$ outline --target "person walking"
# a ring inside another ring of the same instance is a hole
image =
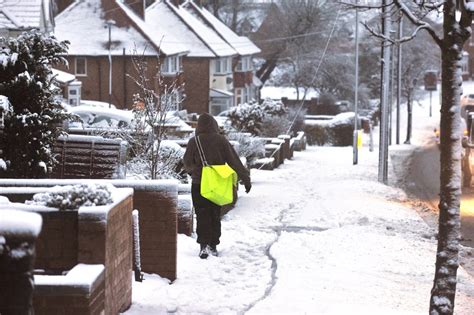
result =
[[[204,113],[199,116],[195,132],[195,136],[190,139],[187,145],[183,160],[185,170],[191,175],[192,181],[191,192],[193,205],[195,209],[197,221],[197,241],[200,245],[199,257],[203,259],[207,258],[209,254],[216,256],[218,255],[217,246],[220,242],[221,230],[221,206],[220,206],[205,198],[200,193],[200,188],[201,176],[203,164],[198,149],[197,140],[199,140],[204,154],[209,165],[222,165],[226,163],[236,172],[239,178],[244,184],[246,193],[248,193],[252,187],[249,172],[239,159],[239,157],[230,143],[225,136],[220,134],[218,125],[214,117],[206,113]]]

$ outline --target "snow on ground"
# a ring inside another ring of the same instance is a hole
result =
[[[203,260],[197,257],[199,247],[194,238],[178,235],[178,279],[172,283],[156,275],[146,275],[143,283],[133,282],[133,305],[125,314],[162,314],[170,312],[181,314],[306,314],[424,314],[428,312],[430,293],[433,280],[436,246],[435,233],[408,205],[404,191],[377,182],[378,147],[371,153],[365,145],[359,153],[359,165],[352,165],[352,147],[317,147],[313,146],[302,152],[296,152],[294,158],[273,171],[251,170],[253,189],[247,196],[241,190],[237,206],[223,218],[221,244],[217,247],[221,255]],[[455,314],[471,314],[474,306],[474,279],[460,268]]]

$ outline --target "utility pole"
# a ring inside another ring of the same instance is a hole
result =
[[[111,46],[111,31],[112,25],[116,25],[114,20],[107,20],[106,25],[107,28],[108,26],[108,49],[109,69],[109,94],[109,108],[111,108],[112,101],[112,65]]]
[[[390,58],[391,60],[389,42],[385,39],[382,43],[382,66],[381,89],[381,97],[380,112],[381,110],[380,129],[379,154],[378,176],[378,180],[386,185],[388,182],[388,135],[389,131],[388,127],[389,110],[388,101],[390,74]],[[382,9],[382,16],[383,34],[386,39],[390,36],[390,17],[388,9],[389,0],[383,0]]]
[[[355,90],[354,111],[355,115],[354,116],[354,120],[353,143],[353,165],[358,164],[358,99],[359,77],[359,44],[358,23],[359,25],[358,16],[358,10],[356,7],[355,16],[355,74]],[[356,0],[355,3],[358,4],[358,0]]]
[[[400,144],[400,115],[401,95],[401,89],[402,91],[401,84],[402,62],[402,45],[400,41],[398,43],[397,69],[397,92],[396,125],[396,145]],[[398,39],[400,40],[403,35],[403,14],[400,15],[398,22]]]

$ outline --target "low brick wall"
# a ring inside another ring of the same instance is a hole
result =
[[[53,211],[46,209],[40,212],[43,219],[43,228],[37,241],[37,251],[35,269],[42,269],[47,270],[50,274],[72,269],[78,262],[78,220],[77,211]]]
[[[79,209],[78,214],[79,219],[78,228],[78,260],[81,263],[92,264],[105,264],[105,314],[116,314],[127,309],[131,305],[132,291],[132,284],[131,280],[132,272],[132,207],[133,199],[131,190],[121,189],[128,192],[127,197],[114,205],[107,211],[98,209],[103,207],[84,207]]]
[[[38,212],[44,219],[43,224],[44,228],[39,237],[37,250],[38,262],[35,266],[36,269],[43,269],[48,273],[56,273],[69,270],[78,263],[93,264],[103,264],[105,268],[105,281],[104,285],[105,305],[105,314],[114,315],[126,309],[131,305],[132,289],[132,213],[133,193],[132,189],[118,189],[114,194],[114,203],[110,205],[97,207],[82,207],[77,211],[60,211],[56,209],[33,205],[17,204],[9,204],[17,209]],[[27,186],[26,191],[31,190]],[[0,212],[3,208],[0,204]],[[75,253],[71,250],[75,248]],[[49,255],[59,255],[57,257]]]
[[[133,208],[139,210],[140,224],[141,260],[142,266],[142,271],[149,273],[155,273],[172,281],[176,280],[177,274],[177,235],[178,229],[177,225],[178,191],[178,182],[173,180],[88,180],[88,183],[110,183],[117,187],[128,187],[134,189]],[[15,189],[22,187],[29,187],[28,189],[37,192],[41,191],[41,187],[49,187],[59,185],[68,185],[79,184],[83,182],[82,180],[65,179],[57,179],[53,180],[49,179],[25,180],[0,179],[0,196],[9,191],[12,193],[4,195],[15,198],[24,200],[25,198],[18,195],[19,191]]]
[[[90,265],[78,264],[68,274],[63,276],[35,275],[35,289],[33,302],[35,315],[67,314],[68,315],[97,315],[104,314],[105,310],[105,270],[103,265]]]
[[[33,272],[35,249],[35,241],[41,229],[41,217],[34,213],[28,213],[7,209],[0,210],[0,314],[33,314],[32,300],[34,287],[33,282]]]

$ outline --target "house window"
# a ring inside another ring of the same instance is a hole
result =
[[[230,106],[230,104],[231,98],[215,97],[213,98],[211,98],[210,110],[210,114],[213,115],[217,115],[223,111],[228,110]]]
[[[76,57],[75,60],[75,75],[80,76],[87,76],[87,59],[84,57]]]
[[[175,74],[179,72],[180,72],[181,66],[181,57],[179,56],[169,56],[165,58],[164,59],[161,65],[161,70],[162,74]]]
[[[234,103],[237,105],[239,105],[243,103],[243,97],[242,99],[243,89],[241,88],[236,88],[235,91],[236,102]]]
[[[215,68],[215,74],[227,74],[231,73],[231,58],[219,58],[221,59],[214,60]]]
[[[251,71],[253,70],[253,67],[252,60],[250,56],[244,56],[246,57],[241,57],[236,67],[236,71],[242,72]]]

